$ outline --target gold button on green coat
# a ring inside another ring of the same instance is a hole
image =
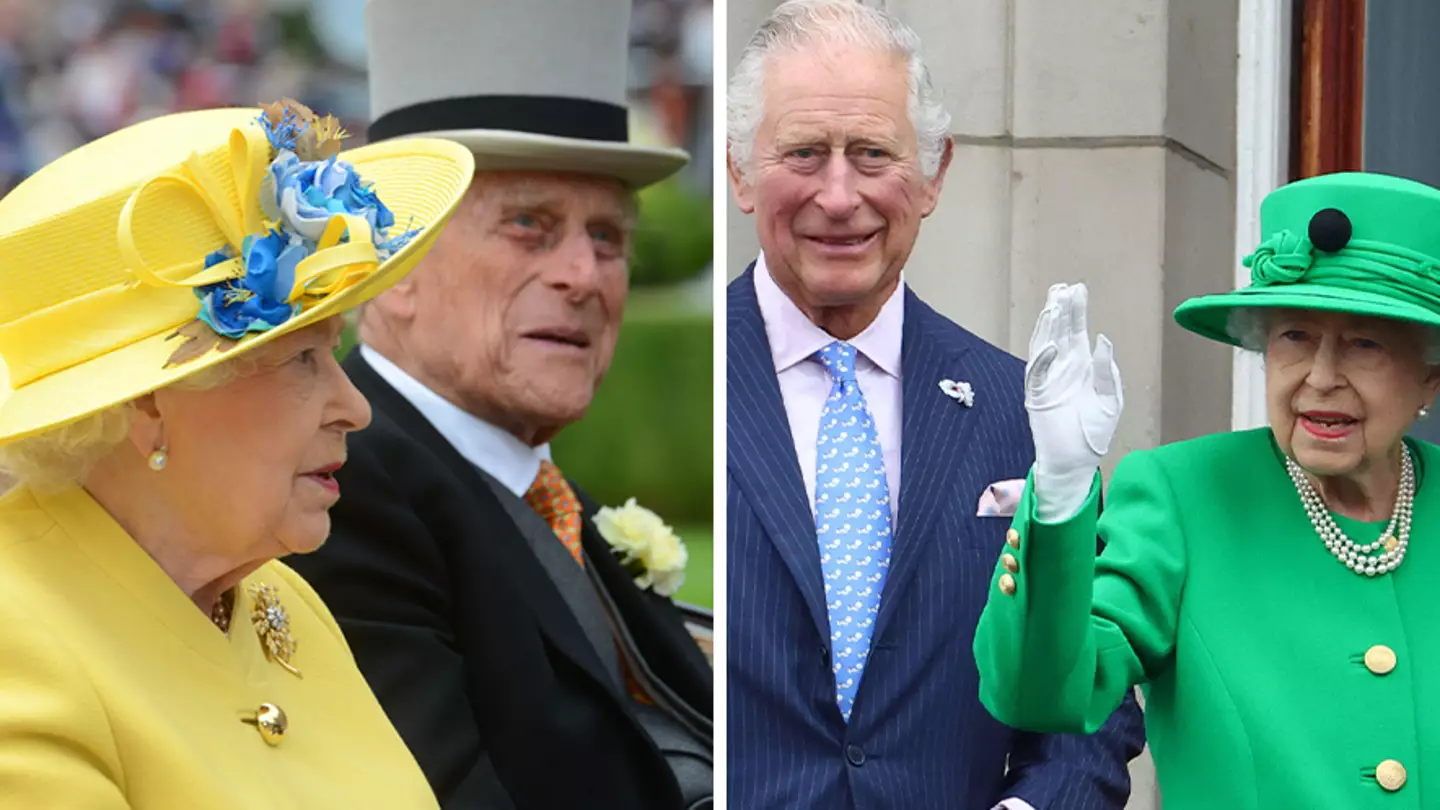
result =
[[[1407,776],[1404,765],[1394,760],[1386,760],[1375,768],[1375,780],[1384,788],[1392,793],[1404,787]]]
[[[1381,787],[1387,791],[1393,792],[1401,789],[1407,783],[1407,773],[1402,764],[1393,760],[1385,760],[1378,765],[1376,771],[1376,778]]]
[[[1375,645],[1367,650],[1364,657],[1365,666],[1371,672],[1377,675],[1386,675],[1395,669],[1397,662],[1396,655],[1392,649],[1384,645]]]
[[[1006,573],[1001,575],[998,582],[998,586],[1001,592],[1007,596],[1015,595],[1017,588],[1016,580],[1010,574]]]
[[[1023,545],[996,547],[993,587],[974,639],[982,702],[999,721],[1036,732],[1094,732],[1135,684],[1145,691],[1145,723],[1165,810],[1356,810],[1360,808],[1440,809],[1440,777],[1427,789],[1427,776],[1440,767],[1440,476],[1440,447],[1411,440],[1418,462],[1412,538],[1404,565],[1387,575],[1363,578],[1337,563],[1308,520],[1268,429],[1216,435],[1128,455],[1116,467],[1099,514],[1099,482],[1081,513],[1060,524],[1036,521],[1028,489],[1013,521]],[[999,561],[1005,552],[1016,556],[1025,581],[1021,595],[1005,596],[997,583],[1010,574]],[[1336,517],[1347,535],[1365,543],[1379,539],[1385,527]],[[1388,664],[1380,644],[1399,662],[1383,678],[1375,672]],[[1096,557],[1096,536],[1106,545]]]

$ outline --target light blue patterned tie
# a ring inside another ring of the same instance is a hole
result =
[[[855,376],[856,349],[844,341],[833,342],[816,354],[834,381],[821,415],[817,441],[816,526],[830,624],[837,703],[847,723],[867,659],[889,561],[891,546],[891,509],[881,447],[872,418]]]

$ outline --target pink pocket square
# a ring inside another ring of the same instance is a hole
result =
[[[984,517],[1011,517],[1015,514],[1025,486],[1025,479],[1013,479],[991,483],[983,493],[978,505],[977,516]]]

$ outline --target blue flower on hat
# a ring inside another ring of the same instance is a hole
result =
[[[173,334],[187,338],[166,363],[175,366],[205,354],[221,337],[237,341],[249,332],[263,332],[281,325],[302,311],[301,299],[309,301],[354,283],[358,278],[351,272],[314,287],[314,277],[308,282],[317,292],[292,295],[300,263],[320,250],[328,226],[338,214],[362,219],[368,224],[376,260],[387,261],[419,233],[417,228],[391,233],[396,216],[379,198],[373,186],[364,182],[353,164],[338,158],[340,143],[347,135],[334,116],[319,117],[300,103],[287,99],[265,106],[256,120],[270,148],[270,162],[260,176],[258,192],[260,211],[268,221],[263,232],[244,236],[238,252],[228,245],[206,257],[205,268],[238,259],[239,273],[235,277],[194,287],[202,305],[195,321]],[[355,237],[356,227],[338,235],[341,244]],[[335,246],[332,233],[324,249]]]
[[[261,236],[246,236],[241,253],[246,273],[238,278],[197,288],[196,292],[201,299],[201,310],[197,317],[209,325],[218,335],[237,340],[248,332],[263,332],[282,324],[299,311],[299,305],[287,302],[298,265],[310,252],[300,239],[275,229]],[[227,248],[206,256],[207,267],[234,257]]]
[[[260,191],[261,212],[269,219],[278,221],[284,229],[300,235],[311,242],[318,241],[333,214],[321,184],[333,186],[340,178],[333,177],[337,173],[324,171],[328,163],[308,163],[301,161],[292,151],[284,150],[273,161],[262,181]]]
[[[353,165],[333,157],[320,161],[302,161],[294,152],[282,151],[271,164],[261,183],[260,200],[262,213],[268,218],[278,221],[283,229],[298,234],[311,243],[318,241],[330,219],[336,214],[349,214],[364,218],[370,226],[376,247],[390,246],[389,253],[403,245],[388,246],[398,237],[387,237],[386,232],[395,222],[394,215],[379,198],[372,186],[364,183]]]
[[[1282,230],[1273,234],[1258,246],[1254,252],[1242,260],[1242,265],[1251,269],[1251,282],[1255,287],[1298,282],[1311,267],[1314,260],[1312,244],[1307,237],[1297,235],[1288,230]]]
[[[369,222],[373,231],[382,232],[394,225],[394,215],[376,195],[372,185],[363,184],[358,174],[350,164],[332,159],[329,163],[336,164],[337,171],[329,172],[332,182],[336,174],[343,174],[343,183],[337,183],[329,193],[333,202],[338,203],[346,213],[364,216]]]

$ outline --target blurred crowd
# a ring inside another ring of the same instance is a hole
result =
[[[169,112],[219,106],[246,106],[287,96],[338,116],[351,132],[363,136],[368,113],[365,67],[364,0],[0,0],[0,195],[52,159],[88,141],[133,122]],[[709,0],[636,0],[632,17],[632,103],[651,123],[652,139],[684,147],[699,159],[687,174],[687,184],[699,195],[710,192],[712,27]]]

